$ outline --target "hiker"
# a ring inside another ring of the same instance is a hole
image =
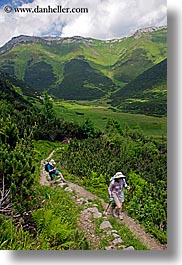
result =
[[[124,201],[124,188],[127,188],[127,190],[130,190],[130,186],[127,185],[125,180],[126,176],[124,176],[122,172],[118,172],[111,178],[111,182],[108,188],[108,192],[110,197],[110,201],[114,200],[116,206],[113,211],[113,216],[118,218],[118,216],[120,220],[123,220],[122,207],[122,205]]]
[[[62,173],[60,171],[56,170],[56,166],[55,168],[56,163],[52,158],[49,162],[49,163],[46,164],[45,168],[47,172],[48,172],[52,182],[54,180],[56,176],[61,177],[56,181],[60,180],[60,178],[61,178],[62,181],[65,182],[65,178],[64,180]]]

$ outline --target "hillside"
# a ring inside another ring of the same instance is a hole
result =
[[[16,79],[8,75],[1,72],[0,73],[0,100],[4,100],[13,105],[14,108],[17,109],[21,110],[25,108],[31,104],[16,90],[21,90],[22,83],[24,82],[20,82]],[[25,87],[27,87],[26,85]]]
[[[167,59],[166,59],[152,67],[144,72],[131,82],[115,93],[112,94],[112,99],[111,104],[117,107],[123,111],[129,112],[131,111],[135,113],[145,113],[149,115],[155,114],[158,115],[166,115],[167,111]]]
[[[80,37],[60,38],[62,37],[43,37],[45,38],[26,36],[19,36],[14,38],[0,48],[0,70],[4,72],[15,76],[27,84],[38,93],[48,90],[53,96],[64,99],[89,100],[104,98],[109,99],[110,95],[114,92],[130,82],[145,71],[163,60],[167,57],[167,43],[166,38],[167,28],[149,28],[138,30],[134,35],[125,38],[106,41]]]
[[[156,138],[145,136],[140,128],[136,127],[137,115],[132,114],[125,116],[125,121],[129,121],[128,126],[121,126],[118,122],[108,118],[108,114],[113,118],[112,112],[108,113],[106,108],[99,106],[103,116],[95,109],[92,114],[94,118],[99,115],[98,123],[108,120],[105,127],[101,133],[88,118],[88,114],[85,109],[75,109],[77,105],[72,105],[73,111],[78,116],[85,117],[82,123],[78,124],[71,118],[67,121],[63,119],[62,110],[66,110],[66,105],[57,105],[59,114],[57,115],[55,105],[62,102],[55,103],[45,92],[40,102],[34,105],[29,101],[29,97],[24,96],[25,92],[32,91],[23,81],[20,82],[17,78],[0,72],[0,153],[1,157],[0,170],[0,228],[1,232],[0,249],[17,250],[44,250],[93,249],[96,245],[89,244],[94,234],[99,240],[98,250],[107,247],[113,247],[114,234],[102,238],[100,226],[104,218],[99,218],[94,225],[91,224],[93,219],[86,218],[90,211],[95,210],[95,200],[90,205],[90,199],[97,196],[106,202],[108,201],[108,186],[110,178],[120,169],[127,177],[127,182],[132,188],[126,196],[123,210],[127,213],[125,220],[130,225],[136,220],[145,230],[163,244],[167,243],[167,155],[166,137]],[[67,194],[67,190],[39,185],[40,177],[40,161],[48,156],[52,149],[56,149],[56,156],[52,155],[57,163],[57,167],[71,186],[90,195],[84,201],[71,193]],[[76,58],[69,61],[70,65],[67,72],[68,76],[67,82],[71,79],[69,69],[77,70],[78,65],[83,68],[84,75],[80,77],[82,81],[81,85],[85,84],[86,78],[92,83],[93,74],[98,88],[104,93],[106,89],[110,89],[111,83],[106,75],[104,80],[108,87],[102,87],[100,83],[103,77],[98,70],[93,68],[86,60]],[[110,221],[122,244],[118,244],[117,248],[126,249],[130,246],[137,250],[146,249],[146,247],[153,248],[149,243],[153,241],[141,241],[147,246],[144,246],[134,238],[135,230],[126,229],[125,225],[119,224],[111,217]],[[162,120],[165,124],[165,118],[141,117],[141,122],[145,127],[149,127],[144,119],[151,120],[154,131],[160,125]],[[99,215],[104,210],[98,202],[98,209]],[[69,140],[69,144],[65,144],[65,140]],[[85,205],[91,207],[83,209]],[[124,118],[120,117],[123,123]]]
[[[142,29],[137,31],[134,35],[130,37],[125,40],[125,50],[120,54],[119,58],[113,67],[114,71],[114,78],[123,82],[128,83],[133,80],[139,75],[146,70],[150,68],[154,65],[158,63],[167,57],[167,30],[165,29],[158,30],[154,28],[150,28],[148,29]]]
[[[62,82],[59,86],[58,89],[54,88],[49,90],[49,92],[57,97],[61,98],[75,100],[73,99],[82,100],[91,100],[103,97],[107,92],[111,91],[114,86],[112,80],[105,76],[99,71],[92,68],[89,63],[82,59],[73,59],[64,65],[64,77]]]

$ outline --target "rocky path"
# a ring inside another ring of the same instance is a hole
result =
[[[96,205],[89,206],[88,200],[99,200],[102,204],[103,208],[106,209],[108,205],[103,199],[97,196],[86,190],[82,187],[74,183],[68,182],[67,181],[65,190],[69,192],[74,191],[76,195],[75,199],[77,203],[85,203],[85,209],[81,212],[80,219],[79,228],[84,231],[87,237],[94,247],[94,249],[98,249],[101,238],[95,235],[95,226],[93,221],[93,217],[96,218],[103,216],[103,213],[99,213]],[[161,244],[144,231],[140,224],[135,221],[125,213],[123,213],[125,219],[121,221],[128,227],[135,236],[137,238],[145,245],[151,250],[163,250],[167,248],[166,246]],[[113,231],[111,225],[107,223],[107,216],[103,218],[105,218],[105,224],[103,224],[104,228],[100,227],[103,231],[103,235],[104,231],[113,235],[115,238],[106,249],[116,249],[120,242],[122,248],[122,241],[117,234],[117,231]],[[50,159],[54,152],[53,150],[50,154],[46,160],[41,160],[40,177],[40,185],[50,185],[50,183],[47,179],[47,174],[44,169],[45,161]],[[65,183],[59,183],[61,189],[65,186]],[[133,249],[132,247],[129,247],[129,251]],[[125,250],[124,245],[123,248]]]

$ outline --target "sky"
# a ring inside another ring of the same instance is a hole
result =
[[[147,27],[157,27],[167,25],[167,0],[88,0],[0,0],[0,46],[3,45],[13,37],[20,35],[41,36],[55,36],[68,37],[77,36],[90,37],[104,40],[108,39],[121,38],[133,34],[137,29]],[[52,9],[59,5],[63,8],[87,8],[88,12],[86,13],[42,13],[14,12],[14,7],[33,8],[47,8],[49,5]],[[13,9],[8,13],[4,12],[7,5]]]

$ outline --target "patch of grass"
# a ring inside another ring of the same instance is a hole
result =
[[[61,146],[60,142],[52,142],[44,140],[37,140],[39,141],[34,141],[34,147],[36,154],[37,158],[40,160],[47,158],[48,156],[51,152],[52,151],[57,148]]]
[[[121,128],[128,126],[132,128],[140,127],[146,135],[159,137],[166,134],[167,126],[167,121],[166,117],[158,117],[148,116],[140,114],[134,114],[124,113],[117,111],[113,110],[110,106],[97,106],[91,105],[84,105],[73,102],[62,101],[54,103],[54,108],[57,115],[58,116],[63,118],[67,121],[72,121],[81,124],[85,121],[86,118],[90,119],[94,125],[95,128],[99,130],[104,131],[108,119],[114,119],[120,124]],[[76,113],[81,113],[84,115],[79,115]]]
[[[36,188],[39,192],[39,200],[44,202],[42,206],[35,210],[31,211],[32,217],[32,222],[35,226],[36,230],[34,235],[30,233],[25,231],[22,228],[18,228],[13,225],[10,218],[4,219],[0,218],[0,227],[2,230],[0,244],[0,249],[19,250],[86,250],[90,249],[90,243],[86,238],[83,232],[78,231],[77,227],[79,214],[81,209],[77,206],[75,204],[71,198],[70,194],[66,192],[62,189],[56,187],[53,189],[49,187],[40,186]]]

